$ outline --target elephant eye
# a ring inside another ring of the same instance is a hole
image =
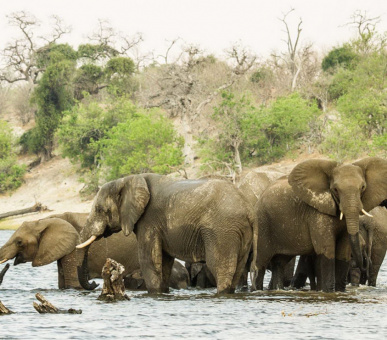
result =
[[[366,186],[364,183],[361,189],[361,192],[364,192],[366,188]]]
[[[23,244],[22,240],[18,239],[17,241],[16,239],[16,246],[21,247]]]

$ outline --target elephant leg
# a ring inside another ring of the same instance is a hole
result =
[[[330,292],[334,292],[335,284],[335,258],[329,259],[323,254],[321,254],[316,256],[316,265],[317,287],[318,291]]]
[[[140,228],[137,235],[138,241],[138,252],[140,267],[149,294],[168,293],[169,289],[163,285],[162,243],[160,239],[153,230],[149,230],[145,228]]]
[[[303,288],[306,284],[306,281],[309,277],[310,287],[311,290],[316,290],[315,273],[315,255],[301,255],[296,269],[296,272],[292,280],[291,286],[297,289]]]
[[[380,265],[376,265],[372,264],[370,267],[370,272],[368,280],[368,285],[371,286],[376,287],[376,283],[378,274],[379,271],[381,266]]]
[[[249,252],[246,252],[242,258],[239,261],[237,265],[236,269],[232,283],[232,288],[235,290],[239,285],[243,290],[247,290],[247,279],[248,273],[246,269],[246,264],[249,256]]]
[[[292,256],[284,255],[275,255],[272,260],[271,262],[272,270],[272,281],[270,286],[269,284],[269,289],[276,289],[283,290],[284,288],[284,271],[285,267],[287,264],[292,258]]]
[[[169,291],[169,285],[172,269],[174,262],[174,258],[165,253],[163,253],[162,264],[162,284],[163,290],[168,291]]]
[[[259,268],[254,278],[254,282],[255,281],[252,286],[252,290],[263,290],[263,285],[265,273],[266,269],[265,268],[261,268],[260,270]]]
[[[347,282],[348,273],[350,266],[350,261],[345,261],[336,259],[335,264],[335,291],[345,291],[346,286]]]
[[[294,275],[294,271],[296,258],[297,257],[293,257],[285,266],[284,271],[284,287],[289,287],[291,284],[292,279]]]

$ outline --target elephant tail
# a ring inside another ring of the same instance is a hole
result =
[[[374,230],[373,229],[369,229],[371,230],[368,230],[368,237],[366,249],[366,257],[367,261],[366,266],[366,270],[367,280],[368,280],[370,272],[370,265],[372,265],[371,260],[371,256],[373,241]]]
[[[255,217],[253,220],[253,242],[252,246],[253,250],[253,256],[250,267],[250,277],[252,285],[252,290],[255,290],[255,278],[257,271],[257,263],[256,265],[257,260],[257,256],[258,236],[258,219],[255,215]]]

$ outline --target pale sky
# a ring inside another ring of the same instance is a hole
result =
[[[296,9],[289,17],[290,30],[295,35],[299,18],[303,19],[301,41],[312,42],[317,49],[326,51],[354,36],[354,30],[346,26],[355,10],[367,11],[369,17],[380,16],[381,20],[378,26],[378,32],[387,31],[387,0],[265,0],[107,0],[0,0],[0,50],[11,38],[16,36],[16,30],[8,27],[6,15],[21,10],[29,12],[45,23],[49,23],[49,17],[54,14],[62,18],[64,22],[72,27],[72,33],[61,42],[68,42],[75,47],[80,43],[86,42],[86,37],[97,27],[98,19],[108,20],[115,30],[131,35],[141,31],[145,40],[140,49],[145,52],[153,50],[157,54],[164,53],[170,41],[178,37],[182,38],[186,43],[198,45],[209,53],[220,55],[235,42],[240,42],[261,57],[267,57],[271,51],[286,50],[284,27],[279,19],[292,8]]]

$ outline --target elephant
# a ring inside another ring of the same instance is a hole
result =
[[[137,238],[139,250],[140,267],[149,293],[164,293],[170,291],[167,284],[174,258],[189,262],[198,262],[205,261],[216,281],[218,294],[225,294],[234,292],[247,260],[253,237],[253,231],[257,232],[256,220],[252,211],[242,195],[233,184],[226,181],[215,179],[183,180],[161,175],[148,173],[127,176],[107,183],[102,186],[94,199],[92,208],[85,226],[81,232],[83,243],[76,247],[80,248],[87,247],[98,238],[122,231],[127,236],[134,232]]]
[[[85,252],[75,250],[75,246],[80,242],[79,232],[86,223],[88,213],[79,213],[67,212],[62,214],[51,215],[47,218],[34,221],[25,222],[17,229],[6,243],[0,250],[0,259],[8,260],[15,258],[14,265],[26,262],[32,262],[32,266],[42,266],[57,260],[58,270],[58,285],[59,289],[75,288],[80,289],[86,284],[88,278],[101,278],[102,268],[107,258],[111,258],[125,266],[124,276],[139,269],[137,241],[134,235],[126,238],[118,233],[107,239],[102,239],[94,243],[90,248],[87,264],[88,268],[88,277],[83,280],[83,285],[79,282],[77,267],[81,267]],[[171,278],[172,287],[188,285],[190,277],[185,269],[176,264],[177,268]],[[87,289],[96,288],[95,283]]]
[[[7,272],[10,266],[11,265],[7,264],[6,265],[0,272],[0,285],[2,284],[5,273]]]
[[[216,281],[210,270],[208,268],[206,264],[207,263],[199,262],[193,263],[185,262],[185,266],[187,269],[190,275],[190,286],[192,287],[205,288],[211,288],[216,287]]]
[[[273,268],[273,287],[283,289],[283,266],[292,258],[297,255],[316,255],[315,273],[317,278],[317,290],[322,290],[328,292],[345,290],[347,274],[351,257],[351,253],[360,269],[365,270],[360,244],[359,229],[359,217],[361,213],[365,214],[381,203],[387,196],[387,161],[377,157],[368,157],[350,164],[340,164],[334,161],[319,159],[311,159],[300,163],[293,168],[288,177],[279,179],[270,185],[262,194],[255,207],[258,219],[258,237],[256,265],[258,273],[254,280],[253,289],[263,289],[264,272],[271,260]]]
[[[375,287],[379,271],[385,257],[387,249],[387,210],[385,206],[379,206],[370,211],[370,214],[374,217],[364,216],[360,216],[360,231],[364,241],[364,248],[363,252],[368,260],[368,268],[367,275],[361,275],[360,270],[355,265],[350,269],[349,282],[354,285],[361,284],[366,284],[368,280],[368,285]]]

